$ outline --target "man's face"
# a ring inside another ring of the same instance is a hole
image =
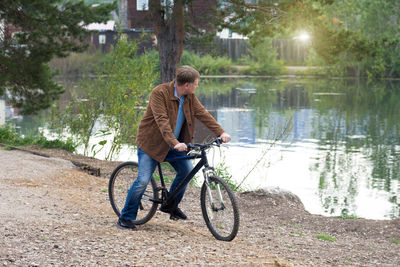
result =
[[[192,83],[185,83],[184,88],[185,88],[184,93],[185,95],[190,94],[194,94],[196,89],[198,86],[198,79],[197,79]]]

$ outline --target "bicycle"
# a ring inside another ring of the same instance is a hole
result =
[[[193,169],[179,185],[171,195],[166,187],[160,163],[158,163],[158,168],[161,184],[159,187],[153,175],[147,187],[145,192],[142,197],[138,212],[137,219],[133,221],[136,225],[144,224],[150,220],[156,212],[159,204],[162,207],[174,207],[174,197],[183,189],[184,185],[192,179],[199,170],[203,167],[203,171],[204,181],[202,185],[200,195],[202,215],[209,230],[216,239],[224,241],[231,241],[236,237],[239,227],[239,211],[233,191],[225,181],[218,176],[213,168],[209,166],[206,152],[213,146],[219,146],[223,143],[219,137],[211,142],[202,144],[186,144],[190,150],[187,156],[176,158],[167,158],[164,162],[170,162],[178,160],[197,159],[201,159]],[[127,193],[136,178],[136,170],[139,165],[135,162],[124,162],[115,168],[111,175],[109,182],[109,197],[112,208],[118,217],[124,205]]]

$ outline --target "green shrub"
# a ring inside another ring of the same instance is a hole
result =
[[[53,140],[49,140],[43,136],[39,136],[27,140],[31,140],[31,144],[35,145],[39,145],[40,147],[47,148],[57,148],[65,150],[70,152],[74,152],[77,146],[78,145],[71,140],[73,139],[68,139],[64,141],[57,139]]]
[[[4,144],[8,144],[13,145],[17,144],[18,140],[20,139],[14,128],[10,125],[6,125],[1,127],[0,128],[0,142]]]
[[[40,135],[25,137],[20,136],[12,125],[7,125],[0,128],[0,143],[12,146],[20,146],[33,145],[37,145],[44,148],[58,148],[66,150],[72,152],[74,152],[77,146],[70,138],[65,141],[57,139],[55,140],[49,140],[42,135]]]
[[[276,50],[272,46],[272,39],[266,38],[254,45],[253,47],[249,48],[249,52],[251,56],[244,56],[238,61],[243,64],[248,66],[243,68],[240,71],[241,73],[251,75],[276,75],[284,73],[284,62],[277,60],[277,54]]]
[[[231,59],[224,57],[215,57],[208,55],[201,56],[197,54],[184,50],[182,56],[181,61],[181,65],[189,65],[193,67],[197,70],[203,75],[213,75],[230,74],[234,72],[234,65]]]

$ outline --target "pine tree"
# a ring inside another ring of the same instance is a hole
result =
[[[16,27],[18,31],[11,36],[4,35],[0,42],[0,95],[4,95],[7,89],[9,91],[13,105],[20,108],[23,113],[28,114],[49,107],[54,100],[58,99],[63,90],[54,80],[55,73],[51,72],[48,63],[53,57],[65,57],[71,52],[82,52],[87,48],[86,39],[90,33],[85,27],[90,23],[107,21],[111,10],[116,8],[116,4],[104,4],[93,7],[86,5],[83,1],[59,0],[0,0],[0,20],[5,25]]]

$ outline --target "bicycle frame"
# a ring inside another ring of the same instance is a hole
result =
[[[175,198],[175,196],[181,192],[186,184],[192,179],[195,175],[203,166],[207,169],[209,166],[207,157],[206,152],[205,150],[201,150],[201,154],[199,155],[191,155],[183,157],[173,158],[168,158],[163,162],[171,162],[175,161],[193,159],[200,158],[200,160],[192,170],[177,187],[172,194],[168,194],[167,198],[163,193],[162,196],[161,201],[160,203],[167,206],[171,204]],[[159,162],[157,163],[158,167],[161,184],[161,189],[162,189],[164,193],[166,191],[166,187],[163,175],[162,172],[161,165]]]
[[[160,182],[157,186],[156,181],[152,178],[150,188],[140,202],[140,217],[135,220],[134,223],[140,225],[149,221],[155,214],[160,203],[161,205],[160,211],[171,214],[170,219],[177,219],[174,214],[178,205],[176,198],[178,194],[182,193],[190,181],[201,168],[203,169],[204,182],[200,190],[200,205],[203,217],[208,228],[214,237],[219,240],[226,241],[230,241],[234,239],[239,229],[239,212],[234,193],[225,180],[219,177],[212,166],[210,166],[207,157],[208,148],[222,144],[222,140],[218,138],[209,143],[201,144],[187,144],[187,147],[195,152],[173,158],[168,158],[164,161],[170,163],[181,160],[199,159],[199,161],[189,173],[179,184],[173,192],[169,193],[166,187],[164,177],[162,171],[161,164],[157,163],[159,168]],[[116,214],[120,217],[121,205],[121,198],[117,196],[124,193],[126,189],[132,187],[125,182],[132,181],[132,167],[137,167],[138,164],[133,162],[126,162],[121,164],[115,169],[111,175],[109,183],[109,194],[111,204]],[[159,192],[161,190],[161,199]]]

